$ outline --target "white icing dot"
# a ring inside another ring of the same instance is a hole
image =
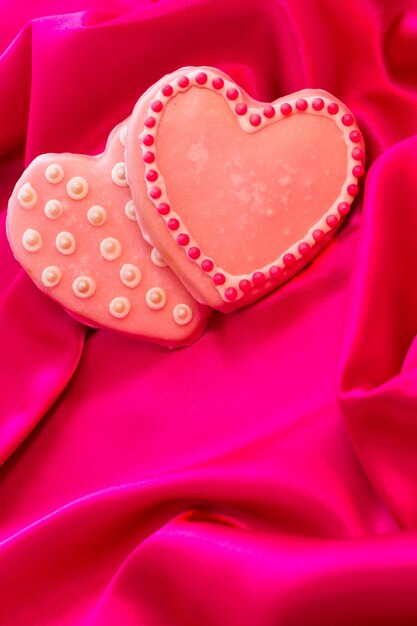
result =
[[[193,314],[191,307],[185,304],[179,304],[174,307],[173,312],[173,316],[174,320],[177,324],[182,326],[188,324],[192,320]]]
[[[45,175],[46,180],[52,184],[56,184],[62,181],[64,177],[64,170],[62,166],[58,164],[51,164],[46,168]]]
[[[117,163],[116,163],[112,169],[111,175],[113,182],[119,186],[127,186],[125,163],[121,162]]]
[[[133,200],[130,200],[126,203],[125,208],[125,213],[128,218],[133,221],[137,221],[135,206]]]
[[[157,287],[152,287],[146,294],[146,303],[148,307],[155,310],[160,309],[164,307],[166,303],[166,295],[165,291],[161,288]]]
[[[109,237],[102,240],[100,244],[100,252],[104,259],[108,261],[112,261],[120,257],[122,250],[121,244],[116,238]]]
[[[168,265],[160,254],[156,248],[153,248],[151,254],[151,259],[153,263],[159,267],[167,267]]]
[[[52,200],[47,201],[44,208],[44,212],[47,218],[53,220],[57,219],[62,216],[63,210],[63,205],[60,201],[55,199],[50,199]]]
[[[109,311],[112,316],[120,319],[126,317],[130,311],[131,306],[128,298],[120,296],[112,299],[109,305]]]
[[[69,197],[75,200],[79,200],[84,198],[87,194],[89,189],[88,183],[87,183],[86,179],[80,176],[75,176],[68,181],[66,188]]]
[[[42,275],[42,282],[45,287],[54,287],[60,283],[62,277],[62,273],[61,269],[57,266],[48,266],[43,270]]]
[[[76,243],[74,236],[69,232],[64,231],[59,233],[56,237],[56,242],[55,240],[57,250],[61,253],[65,255],[69,255],[73,253],[75,249]]]
[[[40,234],[37,230],[31,229],[27,229],[24,233],[22,239],[22,244],[25,250],[29,252],[35,252],[39,251],[42,246],[42,238]]]
[[[88,210],[87,214],[87,218],[90,224],[94,226],[100,226],[105,223],[107,219],[107,215],[106,211],[103,207],[98,205],[94,205]]]
[[[136,266],[132,264],[124,264],[120,270],[120,279],[127,287],[132,288],[136,287],[141,281],[142,277],[142,273],[140,269]]]
[[[25,183],[19,191],[17,195],[17,199],[21,206],[25,209],[30,209],[34,207],[38,201],[38,197],[37,193],[30,183]]]
[[[87,298],[91,297],[94,293],[96,289],[96,283],[91,277],[82,275],[78,277],[73,281],[72,288],[75,295],[80,298]]]
[[[127,134],[128,130],[128,126],[126,125],[124,125],[120,131],[119,134],[119,139],[121,143],[124,147],[126,146]]]

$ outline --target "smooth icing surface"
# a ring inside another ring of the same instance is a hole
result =
[[[351,112],[332,95],[320,90],[305,90],[268,104],[255,102],[225,74],[212,68],[184,68],[163,78],[138,101],[129,128],[127,146],[127,161],[130,187],[137,206],[139,222],[147,239],[159,250],[196,298],[226,312],[252,302],[292,276],[319,252],[341,223],[358,191],[358,183],[364,172],[364,153],[362,137]]]
[[[333,121],[325,117],[305,116],[291,116],[261,132],[248,134],[241,131],[237,120],[227,103],[216,93],[193,87],[168,103],[159,128],[157,148],[158,164],[166,185],[172,207],[176,207],[190,232],[206,255],[213,258],[224,270],[233,274],[250,273],[276,259],[296,241],[302,238],[308,230],[323,215],[323,206],[329,206],[340,193],[346,174],[346,148],[341,134]],[[204,202],[204,211],[196,211],[195,207]]]
[[[111,328],[173,347],[188,344],[199,336],[205,328],[210,314],[209,309],[197,303],[162,259],[142,237],[136,219],[135,208],[126,182],[123,158],[124,147],[120,135],[120,128],[126,135],[126,123],[111,134],[105,153],[99,157],[59,154],[38,157],[28,168],[18,183],[10,200],[7,221],[9,239],[15,255],[40,289],[58,301],[72,314],[91,325]],[[183,323],[185,315],[177,317],[178,305],[189,310],[190,323]]]

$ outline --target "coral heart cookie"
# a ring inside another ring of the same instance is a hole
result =
[[[128,179],[134,201],[139,210],[138,219],[146,238],[156,246],[196,299],[217,309],[229,311],[254,301],[293,276],[324,247],[341,223],[358,191],[359,179],[364,175],[364,146],[361,133],[352,114],[342,103],[325,91],[307,89],[267,104],[254,101],[224,73],[212,67],[182,69],[166,76],[147,91],[137,103],[129,124],[126,155]]]
[[[104,153],[97,157],[67,154],[49,154],[38,157],[27,169],[17,184],[9,202],[7,221],[8,237],[15,256],[39,288],[60,303],[76,318],[94,327],[107,327],[172,347],[190,344],[203,332],[208,322],[209,310],[195,301],[165,262],[159,252],[143,240],[137,223],[135,210],[125,176],[124,149],[127,127],[125,122],[111,133]]]

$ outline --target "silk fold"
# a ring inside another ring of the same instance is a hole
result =
[[[414,0],[381,3],[374,0],[353,0],[348,5],[325,0],[228,0],[39,0],[19,3],[3,0],[0,12],[0,422],[0,624],[50,626],[220,626],[409,625],[417,623],[417,215],[417,12]],[[205,334],[188,348],[172,350],[128,338],[109,331],[87,329],[39,291],[13,258],[5,232],[6,203],[19,176],[32,159],[45,152],[100,153],[112,128],[130,114],[138,97],[161,76],[185,65],[212,65],[226,71],[253,97],[266,102],[303,88],[324,88],[342,100],[356,115],[367,144],[367,172],[362,190],[344,224],[322,253],[290,282],[253,305],[226,316],[217,312]]]

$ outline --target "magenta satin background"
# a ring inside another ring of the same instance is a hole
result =
[[[405,625],[417,623],[417,21],[416,1],[265,0],[55,1],[21,2],[2,0],[0,30],[0,254],[0,625],[250,626]],[[259,100],[270,100],[305,87],[325,88],[345,102],[359,119],[367,142],[369,167],[365,187],[345,224],[318,259],[289,283],[255,305],[227,316],[217,313],[205,335],[191,347],[172,351],[107,332],[86,330],[40,292],[14,261],[3,229],[8,198],[24,167],[39,153],[54,151],[99,153],[111,128],[129,115],[138,96],[160,76],[183,65],[218,65]]]

